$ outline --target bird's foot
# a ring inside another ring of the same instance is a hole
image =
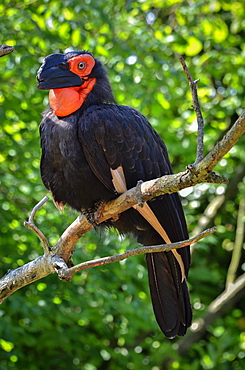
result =
[[[95,228],[99,225],[101,217],[102,217],[103,210],[106,203],[105,201],[101,200],[97,202],[96,202],[92,208],[84,209],[82,209],[82,212],[85,216],[90,224]]]
[[[142,208],[143,208],[144,204],[144,200],[143,202],[141,195],[142,197],[141,186],[143,182],[144,181],[140,180],[137,182],[136,189],[136,196],[138,204],[137,205]]]

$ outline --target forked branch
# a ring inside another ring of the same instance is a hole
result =
[[[2,303],[6,298],[17,290],[52,273],[56,272],[62,280],[70,281],[74,275],[76,273],[85,269],[110,263],[117,262],[135,255],[163,251],[168,251],[172,249],[177,249],[198,241],[211,233],[215,232],[215,228],[209,229],[190,239],[176,243],[138,248],[123,252],[125,253],[85,262],[73,267],[69,268],[68,265],[75,243],[85,232],[92,228],[84,216],[79,216],[66,230],[57,243],[53,248],[49,248],[48,252],[34,260],[14,270],[8,272],[0,281],[0,303]],[[34,223],[34,220],[32,216],[32,225],[31,229],[40,237],[40,231]],[[34,209],[32,212],[33,217],[37,211],[44,203],[44,198]],[[46,239],[40,238],[41,242]]]

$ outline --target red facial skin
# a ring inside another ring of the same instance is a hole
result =
[[[87,96],[91,91],[95,85],[96,79],[92,78],[86,80],[81,86],[77,87],[72,87],[55,89],[51,89],[49,93],[49,99],[50,105],[53,111],[56,116],[63,117],[69,115],[77,110],[81,107],[85,100]],[[91,55],[87,54],[83,54],[72,58],[68,62],[70,71],[76,74],[83,79],[87,77],[91,72],[95,64],[95,61]]]

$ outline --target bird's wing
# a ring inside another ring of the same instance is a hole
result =
[[[82,117],[79,126],[79,138],[89,165],[99,180],[110,190],[119,193],[135,186],[139,180],[145,181],[172,173],[166,148],[160,137],[153,129],[145,117],[135,110],[128,107],[112,105],[91,106]],[[182,279],[187,275],[190,264],[189,246],[170,253],[156,253],[147,255],[147,260],[153,305],[157,320],[164,333],[168,336],[183,335],[190,323],[191,317],[186,283]],[[142,210],[136,206],[136,210],[141,214],[162,237],[157,242],[149,236],[141,244],[148,245],[166,243],[182,240],[188,238],[188,234],[181,204],[177,193],[163,195],[153,199]],[[168,286],[172,294],[167,294]],[[163,235],[165,231],[168,238]],[[175,309],[176,314],[172,314]]]
[[[145,118],[140,113],[133,109],[128,107],[112,105],[102,105],[100,106],[92,106],[82,117],[79,129],[79,135],[87,159],[94,172],[103,184],[111,190],[114,190],[110,168],[114,170],[121,166],[123,167],[128,188],[134,187],[139,179],[146,181],[172,172],[164,144]]]
[[[168,174],[172,173],[172,171],[165,145],[159,136],[151,126],[144,116],[130,107],[113,105],[102,105],[90,107],[82,117],[79,126],[79,138],[81,143],[87,160],[94,173],[103,184],[111,191],[115,193],[115,177],[113,173],[118,174],[118,170],[122,168],[126,183],[126,188],[129,189],[135,186],[139,180],[146,181]],[[150,206],[155,214],[160,218],[160,222],[166,231],[171,242],[182,240],[188,238],[188,234],[181,203],[177,193],[172,194],[167,194],[156,199],[162,200],[160,203],[156,201],[149,202]],[[189,255],[184,248],[177,251],[183,256],[186,272],[187,274],[190,262]]]

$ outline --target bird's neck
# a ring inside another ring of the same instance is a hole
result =
[[[96,82],[96,78],[91,78],[84,82],[82,86],[56,89],[51,89],[49,93],[49,99],[50,105],[53,110],[53,112],[56,116],[63,117],[70,115],[81,107],[92,90]]]

